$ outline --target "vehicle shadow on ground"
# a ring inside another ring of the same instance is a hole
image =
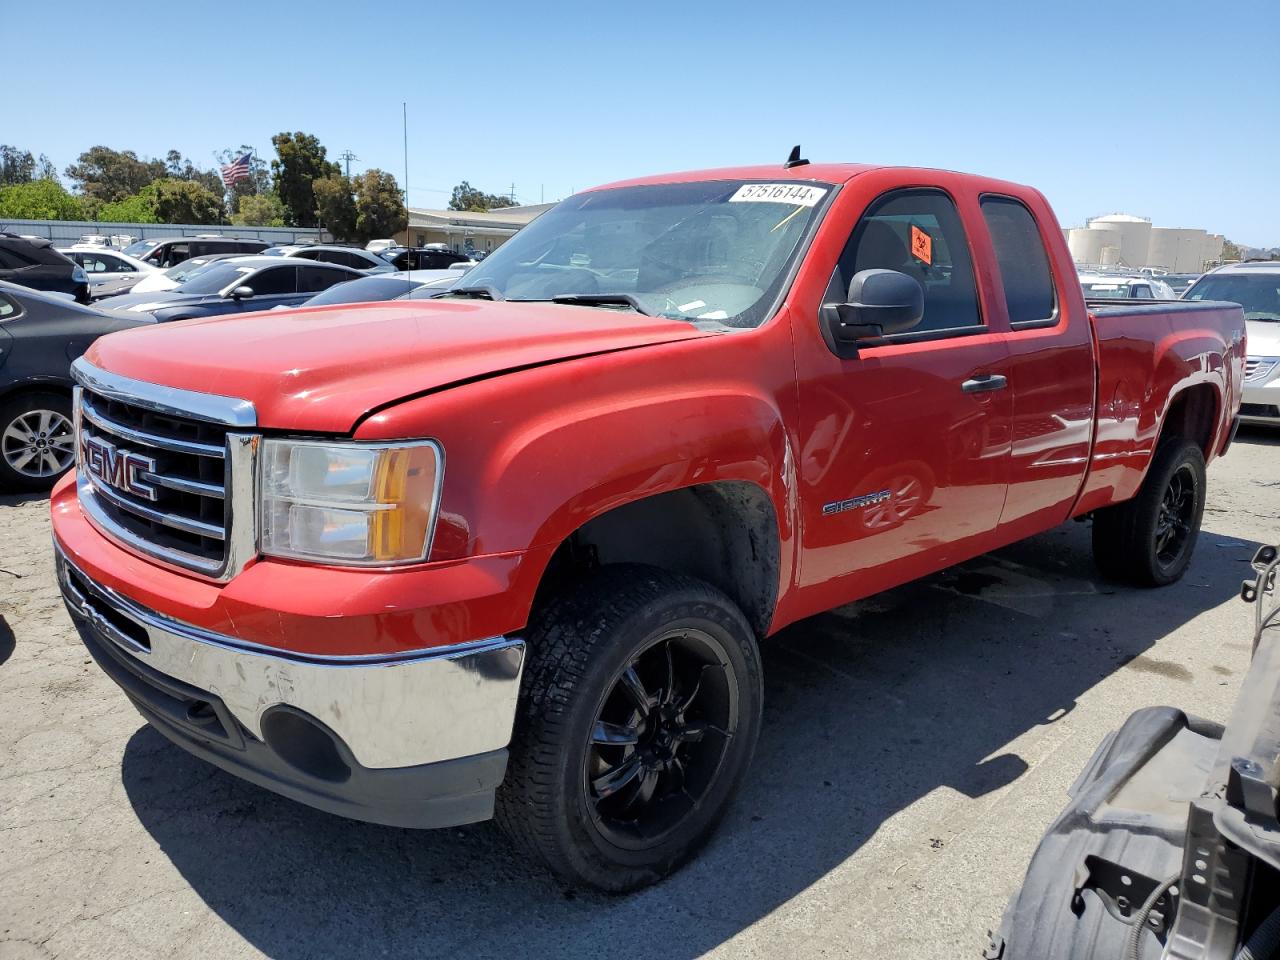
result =
[[[16,493],[0,493],[0,506],[19,506],[33,501],[48,500],[50,495],[48,491]]]
[[[887,819],[941,786],[978,797],[1014,781],[1027,770],[1023,759],[1002,752],[1011,740],[1072,710],[1078,697],[1188,620],[1235,597],[1256,545],[1206,531],[1185,582],[1163,591],[1137,591],[1093,581],[1087,526],[1071,525],[857,605],[789,628],[765,646],[766,716],[760,746],[747,786],[715,839],[697,860],[666,883],[626,898],[566,889],[536,866],[516,860],[491,823],[437,832],[415,832],[343,821],[276,797],[195,760],[144,726],[129,740],[123,760],[123,783],[138,817],[183,876],[218,916],[267,956],[289,960],[318,956],[634,956],[697,957],[727,940],[811,886],[861,848]],[[1195,683],[1186,668],[1147,657],[1131,668],[1180,671]],[[885,879],[869,876],[868,900]]]
[[[1273,446],[1280,446],[1280,429],[1248,424],[1243,424],[1239,430],[1235,442],[1249,444]]]

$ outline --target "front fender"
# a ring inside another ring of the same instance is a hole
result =
[[[789,577],[793,562],[795,501],[794,459],[784,406],[795,396],[789,349],[770,349],[761,330],[644,348],[550,364],[473,383],[395,406],[370,418],[356,431],[357,438],[432,437],[443,443],[446,463],[441,507],[432,560],[530,550],[556,546],[586,522],[623,504],[693,485],[727,481],[750,482],[767,492],[778,521],[782,571]]]

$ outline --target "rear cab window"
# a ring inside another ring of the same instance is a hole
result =
[[[1032,213],[1021,201],[1007,196],[987,195],[980,199],[981,211],[993,244],[1011,326],[1016,329],[1057,323],[1057,299],[1048,257],[1040,231]]]

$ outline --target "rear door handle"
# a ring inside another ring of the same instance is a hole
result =
[[[986,374],[969,379],[963,382],[962,389],[964,393],[981,393],[1001,390],[1007,387],[1007,379],[1004,375]]]

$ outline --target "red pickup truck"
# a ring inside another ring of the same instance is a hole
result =
[[[1152,586],[1177,581],[1191,559],[1205,498],[1205,465],[1229,446],[1241,394],[1246,332],[1239,306],[1207,302],[1086,305],[1058,223],[1035,189],[949,171],[796,163],[644,178],[584,192],[559,203],[476,267],[444,298],[199,320],[107,336],[75,365],[78,468],[52,494],[53,528],[61,588],[86,646],[159,732],[186,749],[263,787],[343,816],[402,826],[446,826],[496,816],[517,843],[572,880],[620,892],[670,873],[707,839],[745,775],[762,721],[759,641],[789,624],[1078,518],[1092,516],[1097,560],[1104,574]]]

